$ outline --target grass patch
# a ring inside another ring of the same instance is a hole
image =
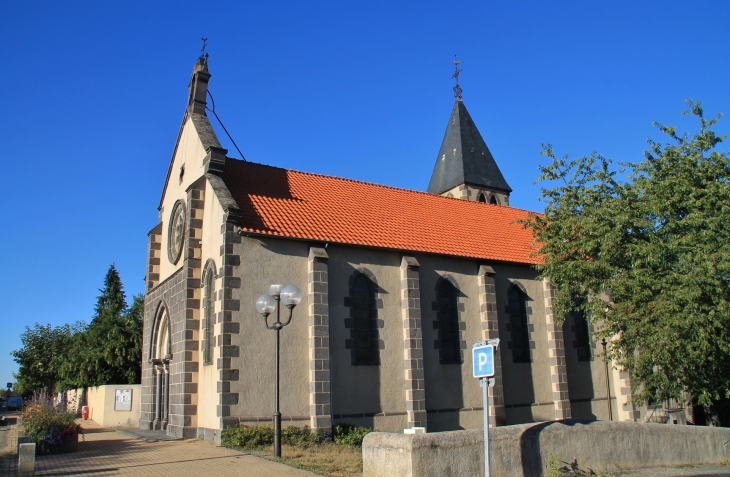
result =
[[[344,446],[331,443],[325,443],[318,445],[298,445],[294,446],[286,445],[282,446],[282,458],[278,459],[269,453],[261,456],[269,460],[280,462],[293,467],[314,472],[329,477],[361,477],[363,468],[362,452],[359,447]]]
[[[289,426],[282,429],[282,458],[276,458],[272,456],[273,430],[272,426],[249,426],[243,425],[226,429],[221,436],[222,446],[246,451],[254,455],[329,477],[361,477],[363,468],[361,447],[364,436],[373,430],[369,428],[359,427],[346,424],[339,424],[334,427],[333,441],[324,440],[318,428],[313,430],[306,426],[302,428]]]

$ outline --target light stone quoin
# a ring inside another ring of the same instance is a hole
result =
[[[495,271],[491,266],[481,265],[478,272],[479,288],[479,296],[482,336],[485,341],[499,338],[499,334],[495,280]],[[496,349],[494,355],[494,385],[488,388],[489,398],[489,422],[492,427],[506,424],[501,357],[500,350]]]
[[[557,326],[552,308],[553,300],[555,296],[555,290],[550,283],[549,279],[543,279],[543,287],[545,303],[545,317],[548,336],[547,336],[553,399],[555,410],[555,419],[571,419],[571,410],[568,387],[564,342],[562,329]]]

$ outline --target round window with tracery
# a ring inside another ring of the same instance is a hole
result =
[[[174,264],[178,261],[181,254],[184,236],[185,216],[185,209],[182,201],[178,201],[175,206],[171,215],[168,234],[168,255],[170,262]]]

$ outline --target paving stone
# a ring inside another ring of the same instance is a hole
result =
[[[174,476],[179,477],[213,475],[217,477],[311,477],[315,474],[257,457],[220,447],[208,442],[195,439],[151,442],[115,430],[96,427],[85,422],[84,438],[80,440],[78,451],[65,454],[37,456],[34,475],[38,477],[47,476],[123,476],[146,477]],[[0,476],[18,477],[17,458],[6,458],[0,466]]]

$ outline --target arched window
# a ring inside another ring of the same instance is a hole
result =
[[[531,362],[528,324],[526,305],[526,294],[518,287],[513,285],[509,288],[508,295],[508,307],[509,317],[508,331],[510,331],[510,341],[509,346],[512,350],[513,362],[518,363],[527,363]]]
[[[169,360],[171,357],[171,344],[169,316],[166,307],[160,306],[158,310],[158,317],[155,323],[156,327],[152,330],[151,349],[150,357],[152,361]]]
[[[440,364],[462,364],[459,334],[459,327],[457,297],[458,293],[457,290],[451,282],[447,280],[443,280],[438,289],[438,302],[437,319],[439,323],[439,328],[438,333],[440,344]]]
[[[351,329],[351,336],[353,343],[353,364],[360,365],[379,365],[378,334],[375,310],[374,284],[367,276],[360,274],[355,279],[351,287],[352,303],[352,313],[353,325]]]
[[[496,195],[492,195],[491,199],[490,199],[489,203],[495,205],[499,205],[496,198]]]
[[[584,311],[578,308],[583,304],[584,299],[579,297],[574,297],[573,301],[575,305],[573,310],[568,314],[572,320],[571,330],[574,334],[573,348],[576,350],[577,356],[579,361],[589,361],[593,359],[590,337],[589,323],[586,318]]]
[[[202,324],[203,330],[202,348],[203,356],[203,365],[212,365],[213,332],[214,320],[214,283],[215,275],[212,269],[209,269],[205,275],[203,309],[204,315]]]
[[[484,193],[482,191],[479,196],[478,201],[482,203],[486,203],[487,201]]]

